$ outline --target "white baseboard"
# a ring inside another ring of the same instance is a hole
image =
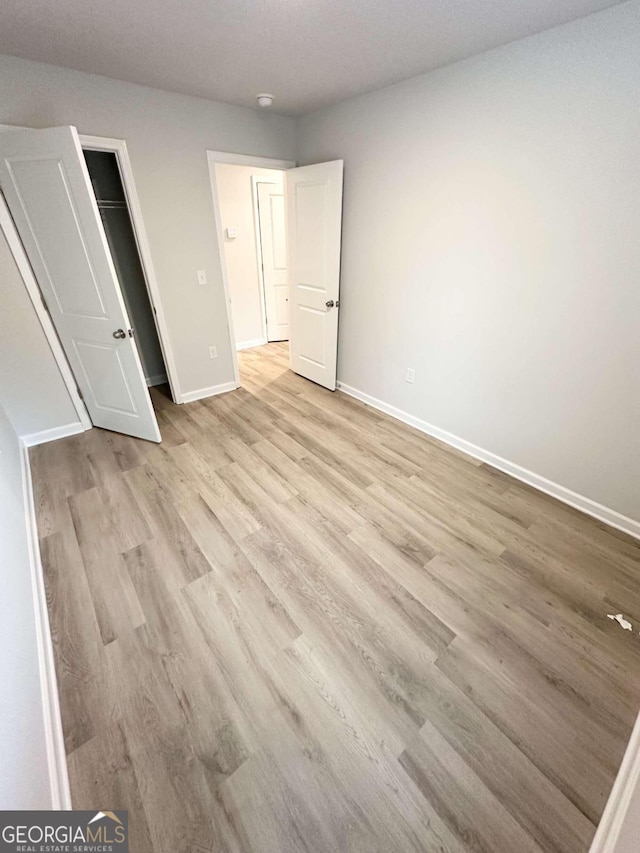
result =
[[[71,798],[55,668],[43,573],[40,556],[28,447],[22,442],[21,449],[22,476],[25,501],[25,514],[34,605],[37,649],[48,765],[52,810],[71,810]]]
[[[189,392],[183,393],[179,402],[182,403],[186,403],[217,395],[231,391],[236,390],[238,386],[236,382],[232,381],[215,386],[204,388]]]
[[[21,436],[22,443],[27,447],[41,444],[77,434],[81,432],[85,431],[85,427],[80,421],[30,434]]]
[[[640,715],[636,721],[619,770],[591,847],[589,853],[615,853],[618,842],[626,837],[628,847],[623,845],[617,848],[620,853],[626,850],[636,850],[637,839],[630,840],[631,831],[629,827],[635,827],[638,805],[640,801]],[[629,813],[629,826],[625,831],[624,823]]]
[[[640,540],[640,522],[624,515],[543,477],[501,457],[420,419],[346,384],[338,382],[337,387],[346,394],[421,431],[498,469],[531,486],[591,516]]]
[[[259,346],[266,345],[267,339],[263,337],[257,339],[241,342],[236,344],[236,350],[238,351]]]
[[[158,374],[146,378],[146,383],[148,387],[156,386],[158,385],[167,383],[168,379],[166,374]]]

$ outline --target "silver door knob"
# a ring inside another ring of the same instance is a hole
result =
[[[113,337],[117,339],[122,339],[126,338],[126,332],[122,329],[117,329],[117,330],[113,332]]]
[[[328,300],[326,303],[326,307],[329,308],[330,308],[334,307],[335,303],[334,300]]]

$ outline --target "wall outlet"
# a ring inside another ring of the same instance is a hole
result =
[[[205,269],[196,270],[197,274],[197,279],[198,285],[202,286],[207,284],[207,278]]]
[[[211,359],[216,359],[218,356],[217,351],[217,347],[215,346],[211,346],[208,348],[210,360]]]
[[[409,383],[414,383],[415,377],[415,369],[411,368],[407,368],[406,375],[406,382]]]

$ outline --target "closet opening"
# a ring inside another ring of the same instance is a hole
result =
[[[83,152],[108,244],[135,339],[147,386],[157,386],[167,384],[167,371],[140,252],[116,153],[111,151],[94,150],[83,148]],[[171,394],[167,386],[167,396]]]

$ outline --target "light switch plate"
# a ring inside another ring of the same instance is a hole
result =
[[[202,286],[207,284],[207,280],[206,271],[203,269],[199,269],[201,270],[197,270],[197,280],[199,285]]]

